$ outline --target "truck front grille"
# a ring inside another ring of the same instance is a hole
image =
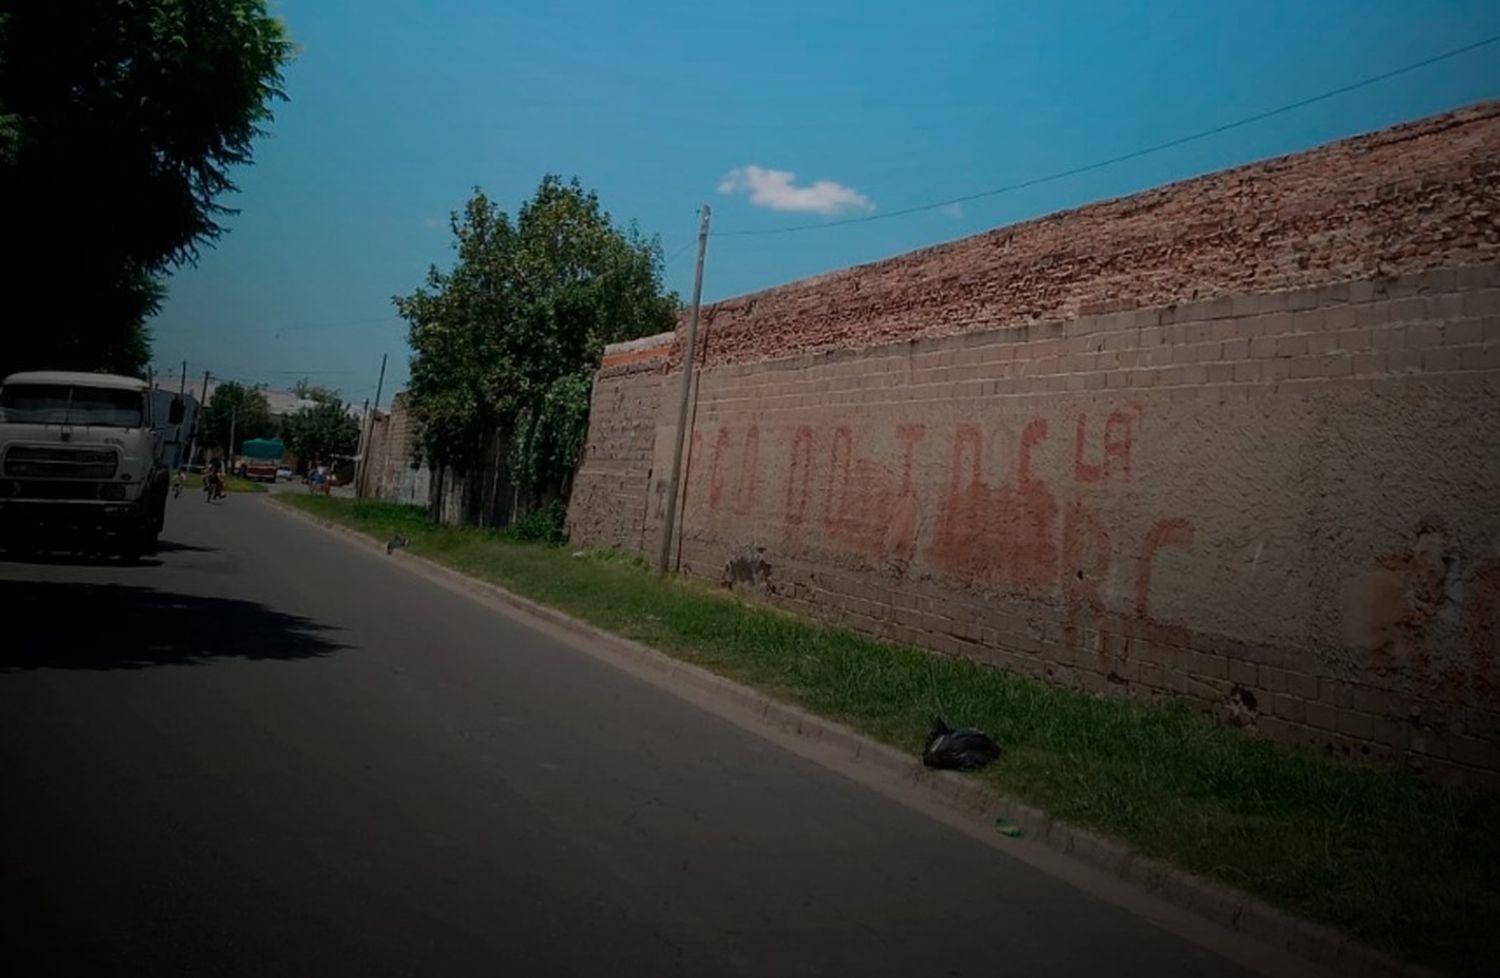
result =
[[[70,501],[100,499],[103,486],[94,482],[67,480],[7,480],[0,483],[0,499]]]
[[[4,474],[9,477],[24,478],[85,479],[112,479],[118,467],[118,457],[115,452],[105,449],[15,445],[6,452],[4,463]]]

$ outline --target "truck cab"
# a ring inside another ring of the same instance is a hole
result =
[[[144,380],[115,375],[53,371],[14,373],[0,385],[0,548],[115,550],[129,560],[154,551],[164,520],[169,478],[162,456],[165,427],[182,422],[183,404],[176,398],[166,408],[167,417],[156,417],[162,408]]]

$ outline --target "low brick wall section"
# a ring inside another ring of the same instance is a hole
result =
[[[770,568],[771,599],[884,639],[911,643],[1100,692],[1184,696],[1267,735],[1361,757],[1402,760],[1442,775],[1485,778],[1500,770],[1500,628],[1500,266],[1489,264],[1199,303],[1080,317],[1070,321],[711,368],[703,372],[681,523],[684,568],[718,578],[729,560],[756,549]],[[576,543],[651,550],[661,495],[670,458],[677,377],[640,363],[600,374],[589,450],[572,511]]]
[[[571,539],[590,541],[592,546],[621,547],[648,553],[652,544],[644,535],[648,516],[658,418],[664,392],[665,374],[675,334],[666,333],[608,346],[592,392],[589,430],[583,461],[575,479],[570,500],[569,527]]]
[[[709,363],[727,363],[1073,318],[1122,308],[1154,307],[1461,265],[1500,258],[1500,101],[1491,101],[1292,155],[1258,162],[997,229],[945,244],[718,303],[704,310],[699,354]]]

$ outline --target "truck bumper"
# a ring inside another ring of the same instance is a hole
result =
[[[148,517],[148,506],[144,498],[132,501],[104,502],[76,501],[0,500],[0,546],[102,542],[137,532]]]

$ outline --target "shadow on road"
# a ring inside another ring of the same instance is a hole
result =
[[[100,670],[209,662],[214,659],[291,660],[320,656],[345,647],[322,634],[332,630],[307,618],[285,614],[253,602],[176,593],[128,585],[63,582],[0,582],[0,608],[5,609],[6,637],[0,644],[0,672],[47,668]]]
[[[218,548],[192,545],[163,539],[158,542],[157,552],[161,554],[183,552],[192,552],[196,553],[213,552]]]
[[[8,550],[0,550],[0,561],[15,563],[85,566],[121,565],[119,554],[110,552],[28,550],[23,548]],[[157,554],[184,553],[201,553],[214,552],[217,548],[192,545],[165,540],[159,540],[157,546]],[[162,560],[151,558],[141,558],[129,566],[152,567],[161,566]]]

